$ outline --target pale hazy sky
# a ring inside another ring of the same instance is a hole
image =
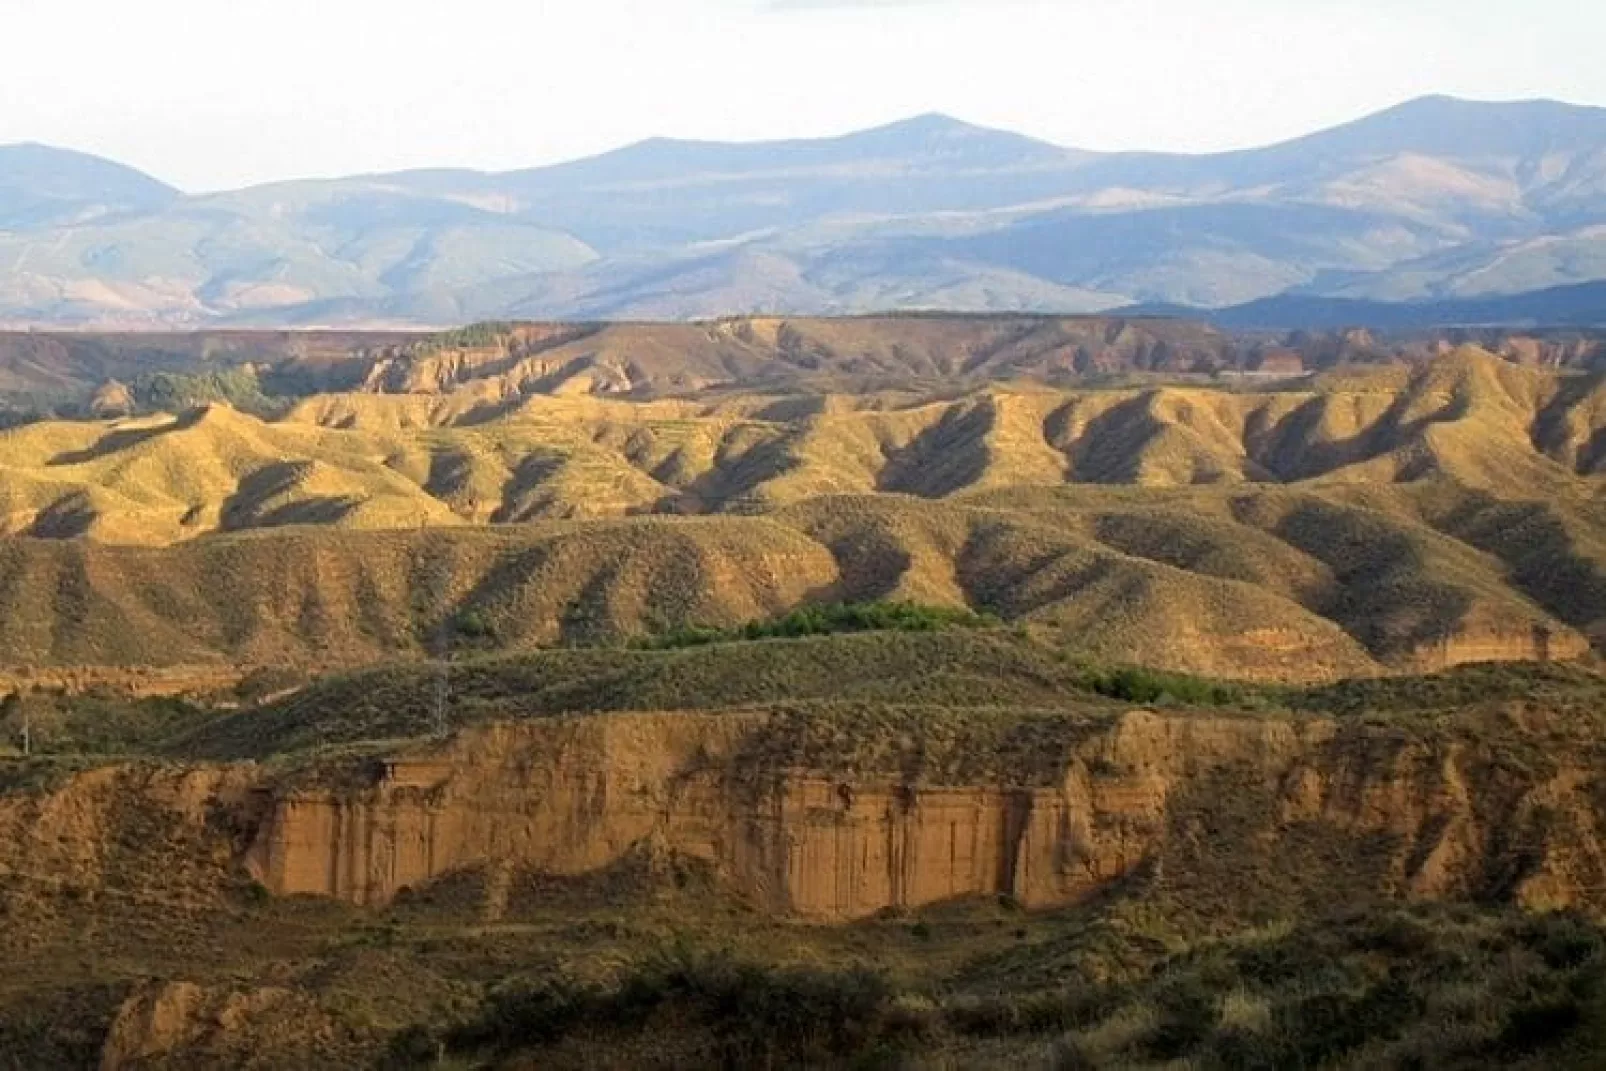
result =
[[[934,110],[1080,147],[1199,151],[1268,143],[1434,91],[1493,100],[1542,96],[1606,105],[1606,3],[1594,0],[509,0],[0,0],[6,59],[0,65],[0,142],[37,141],[109,155],[190,190],[215,189],[270,179],[426,166],[525,167],[585,155],[652,135],[729,139],[824,135]]]

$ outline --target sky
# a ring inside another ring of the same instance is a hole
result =
[[[34,141],[106,155],[195,193],[281,179],[440,166],[511,169],[577,158],[651,136],[736,140],[833,135],[933,111],[1082,148],[1211,151],[1265,144],[1354,118],[1428,92],[1497,100],[1542,97],[1606,106],[1606,67],[1594,45],[1606,40],[1606,5],[1592,0],[920,0],[73,0],[0,0],[0,21],[8,46],[0,72],[0,143]]]

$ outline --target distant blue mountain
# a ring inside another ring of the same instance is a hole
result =
[[[0,146],[0,229],[30,228],[83,221],[118,213],[158,211],[170,205],[181,196],[178,191],[136,170],[91,155],[32,144]]]
[[[1292,295],[1267,298],[1227,308],[1207,309],[1177,305],[1133,306],[1122,310],[1123,314],[1203,320],[1225,328],[1244,330],[1270,330],[1367,328],[1397,330],[1452,326],[1504,326],[1606,327],[1606,280],[1510,295],[1453,300],[1388,302]]]
[[[841,313],[888,309],[1091,311],[1154,302],[1221,310],[1278,297],[1281,309],[1363,308],[1374,303],[1476,310],[1476,302],[1606,279],[1606,110],[1552,102],[1482,103],[1433,96],[1274,147],[1210,155],[1083,152],[933,114],[839,138],[737,144],[654,139],[575,163],[503,173],[439,170],[272,184],[207,196],[184,196],[151,178],[104,160],[33,146],[0,147],[0,289],[0,321],[285,324],[335,322],[431,323],[501,316],[682,318],[746,312]]]

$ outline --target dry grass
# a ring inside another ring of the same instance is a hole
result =
[[[1250,394],[1192,388],[1096,391],[990,386],[960,396],[909,400],[818,398],[792,405],[763,394],[638,403],[544,394],[513,404],[443,395],[347,395],[310,398],[282,421],[267,423],[217,405],[187,414],[104,423],[44,423],[0,433],[0,527],[49,536],[89,535],[106,542],[165,544],[215,531],[299,523],[375,528],[661,512],[750,512],[828,495],[892,491],[937,498],[998,488],[1086,483],[1155,487],[1318,480],[1325,484],[1376,484],[1440,476],[1502,496],[1587,499],[1599,485],[1589,474],[1606,416],[1595,394],[1577,391],[1571,379],[1520,369],[1479,351],[1461,350],[1426,367],[1403,384],[1347,381],[1315,392]]]
[[[1309,680],[1434,666],[1466,658],[1569,657],[1606,641],[1606,549],[1600,478],[1585,467],[1606,418],[1595,391],[1467,349],[1409,373],[1385,371],[1264,394],[1176,387],[1070,392],[1017,383],[948,395],[798,396],[719,392],[648,402],[543,393],[462,407],[451,393],[585,339],[535,332],[516,361],[425,355],[451,365],[440,394],[320,396],[277,423],[218,408],[110,423],[43,423],[0,433],[0,525],[32,537],[0,542],[0,640],[14,663],[355,665],[444,646],[514,649],[632,637],[684,626],[726,627],[818,602],[899,599],[985,611],[1053,631],[1066,646],[1093,657],[1224,676]],[[942,323],[916,320],[902,326],[937,347]],[[951,372],[959,348],[930,367]],[[795,362],[813,343],[782,346]]]
[[[518,525],[352,531],[329,525],[301,525],[197,539],[161,548],[123,547],[82,540],[0,540],[0,643],[14,665],[357,665],[442,651],[526,650],[559,644],[619,641],[685,627],[725,628],[831,601],[901,600],[985,612],[1050,633],[1067,649],[1095,658],[1229,677],[1307,680],[1432,668],[1460,657],[1518,659],[1543,656],[1533,637],[1545,633],[1552,657],[1573,654],[1606,632],[1606,552],[1591,503],[1517,504],[1436,481],[1403,487],[1322,489],[1013,488],[941,503],[889,494],[818,498],[767,515],[543,521]]]

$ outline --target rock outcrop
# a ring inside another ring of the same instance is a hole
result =
[[[1539,662],[1562,661],[1584,658],[1590,651],[1590,640],[1580,633],[1567,629],[1535,625],[1482,626],[1475,623],[1458,629],[1439,639],[1417,645],[1402,663],[1404,667],[1419,673],[1432,673],[1467,664],[1493,662]]]
[[[129,416],[135,411],[137,404],[132,390],[124,383],[112,379],[104,382],[95,390],[87,404],[87,410],[92,417],[98,419],[111,419]]]
[[[350,1041],[347,1034],[319,1004],[302,992],[276,987],[239,990],[203,987],[188,981],[147,985],[126,999],[112,1022],[102,1050],[99,1068],[104,1071],[153,1066],[174,1066],[175,1055],[204,1060],[207,1066],[253,1066],[264,1049],[275,1053],[275,1066],[321,1066]]]
[[[1188,718],[1133,711],[1080,741],[1053,783],[943,785],[752,766],[750,754],[767,729],[765,716],[625,715],[569,719],[467,731],[447,746],[385,763],[366,788],[274,790],[246,859],[254,874],[276,894],[317,894],[373,905],[459,870],[507,866],[573,876],[607,867],[644,848],[704,860],[739,894],[767,910],[821,920],[845,920],[962,897],[1004,895],[1035,908],[1075,903],[1137,873],[1159,871],[1182,886],[1208,879],[1225,886],[1332,878],[1386,895],[1423,898],[1499,896],[1534,905],[1591,904],[1606,874],[1592,768],[1566,763],[1512,773],[1456,741],[1410,741],[1394,733],[1313,721]]]
[[[1049,761],[961,784],[885,771],[884,764],[849,773],[830,762],[800,765],[777,744],[777,717],[766,714],[600,714],[467,729],[448,742],[400,751],[361,775],[281,782],[260,767],[112,767],[71,775],[55,786],[0,795],[0,888],[8,914],[49,919],[51,897],[92,898],[104,889],[174,907],[207,902],[246,871],[275,895],[310,894],[374,906],[458,873],[584,876],[647,857],[698,861],[735,894],[766,912],[833,922],[972,896],[1007,896],[1030,908],[1071,905],[1138,878],[1188,901],[1243,905],[1273,895],[1284,908],[1361,897],[1499,900],[1540,908],[1606,909],[1606,818],[1597,742],[1559,717],[1514,710],[1499,731],[1410,730],[1366,721],[1172,715],[1136,710],[1117,716],[1093,715],[1042,746]]]

